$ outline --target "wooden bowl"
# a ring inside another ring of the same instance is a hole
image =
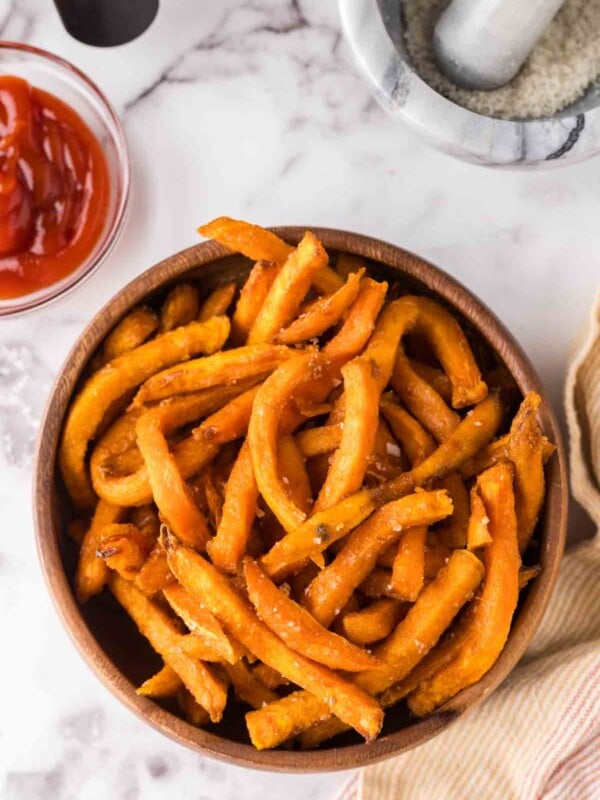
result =
[[[197,729],[176,715],[176,711],[135,694],[135,687],[162,664],[128,618],[106,592],[80,608],[72,591],[75,555],[63,530],[70,508],[56,468],[57,445],[66,410],[86,365],[107,333],[134,305],[160,297],[168,286],[185,278],[199,280],[206,289],[235,277],[241,281],[252,264],[245,258],[227,253],[220,245],[210,242],[191,247],[159,263],[122,289],[93,319],[70,352],[51,393],[40,431],[35,472],[35,523],[38,549],[49,591],[66,628],[83,657],[111,692],[133,712],[169,737],[197,751],[243,766],[294,772],[329,771],[366,765],[401,753],[429,739],[489,695],[516,665],[534,635],[552,593],[564,545],[567,510],[567,482],[564,451],[557,422],[541,387],[538,376],[516,341],[493,314],[463,286],[429,263],[401,249],[361,235],[327,229],[313,229],[328,250],[355,254],[371,260],[374,274],[391,278],[410,291],[432,295],[452,309],[482,349],[509,368],[522,394],[534,389],[544,397],[539,416],[543,431],[559,448],[547,466],[547,490],[545,508],[538,529],[540,574],[524,592],[507,644],[495,666],[475,685],[463,691],[429,718],[414,721],[402,708],[386,711],[386,724],[380,738],[367,746],[352,733],[334,746],[308,752],[284,750],[258,751],[249,746],[242,711],[239,707],[228,714],[223,722],[209,730]],[[297,244],[305,229],[297,226],[275,229],[284,239]]]

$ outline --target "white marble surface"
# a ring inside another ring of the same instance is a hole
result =
[[[313,0],[267,0],[235,1],[163,0],[155,25],[137,42],[106,52],[75,43],[62,29],[52,3],[35,0],[0,0],[0,38],[28,41],[61,54],[88,72],[109,95],[122,117],[130,148],[134,180],[132,213],[125,234],[107,263],[79,290],[45,310],[0,325],[0,633],[0,799],[5,800],[129,800],[184,796],[190,800],[285,797],[289,800],[332,798],[347,776],[281,776],[243,771],[187,752],[144,726],[117,703],[84,665],[61,628],[42,581],[34,545],[31,517],[31,457],[38,421],[49,387],[75,337],[96,311],[125,282],[162,257],[196,241],[196,224],[219,214],[240,215],[265,224],[321,224],[357,230],[397,243],[423,254],[468,284],[511,328],[534,360],[558,406],[569,347],[600,283],[600,241],[599,210],[600,160],[546,173],[490,171],[456,162],[428,148],[379,110],[351,66],[341,38],[334,4]],[[582,516],[573,516],[572,537],[586,530]]]

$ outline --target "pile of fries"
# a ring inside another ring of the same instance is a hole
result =
[[[288,744],[311,748],[352,727],[370,742],[380,733],[385,709],[405,699],[414,716],[429,714],[489,671],[505,645],[521,589],[539,568],[521,566],[544,501],[544,464],[553,451],[536,421],[539,396],[530,393],[519,406],[515,386],[500,367],[482,374],[463,328],[444,306],[426,297],[408,295],[368,276],[368,264],[359,258],[339,253],[332,265],[320,241],[308,231],[295,249],[268,230],[223,217],[201,228],[200,232],[255,262],[243,286],[223,284],[202,299],[196,286],[183,282],[169,291],[161,308],[135,307],[107,337],[66,417],[59,456],[63,481],[78,512],[68,529],[80,546],[75,588],[82,603],[107,587],[163,660],[164,666],[137,690],[151,698],[176,698],[186,718],[198,726],[220,721],[230,693],[245,717],[251,742],[259,749]]]

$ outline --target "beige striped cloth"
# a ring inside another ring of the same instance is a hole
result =
[[[563,560],[555,592],[539,630],[522,661],[496,692],[478,709],[429,742],[401,756],[362,770],[346,785],[338,800],[494,800],[600,800],[600,536],[569,551]],[[600,529],[600,295],[593,310],[592,321],[569,371],[566,384],[566,408],[570,439],[571,480],[573,493]]]

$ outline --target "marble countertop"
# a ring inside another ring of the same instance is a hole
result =
[[[193,0],[163,0],[154,26],[134,43],[105,52],[79,44],[65,34],[52,4],[31,0],[0,0],[0,38],[33,43],[68,58],[92,76],[113,102],[123,121],[132,160],[134,191],[129,224],[108,262],[80,289],[46,309],[0,325],[0,628],[3,637],[0,664],[0,799],[5,800],[129,800],[184,796],[191,800],[284,797],[288,800],[322,800],[333,797],[349,774],[296,777],[245,771],[188,752],[143,725],[121,706],[87,669],[62,629],[47,594],[37,561],[31,518],[32,453],[40,415],[52,381],[75,338],[96,311],[125,283],[159,259],[196,241],[195,226],[221,213],[267,224],[317,224],[359,231],[405,246],[430,259],[471,287],[513,331],[537,366],[558,410],[568,352],[600,282],[600,228],[598,224],[600,159],[549,172],[493,171],[455,161],[430,149],[379,109],[351,64],[341,36],[334,3],[315,0],[224,0],[218,3]],[[579,539],[588,529],[582,514],[572,514],[570,537]]]

